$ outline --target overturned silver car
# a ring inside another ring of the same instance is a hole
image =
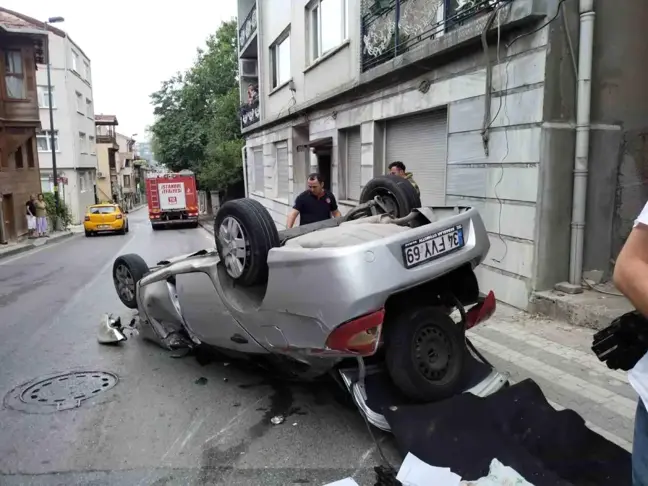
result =
[[[466,207],[422,207],[416,191],[407,180],[394,176],[378,176],[364,186],[360,205],[343,217],[278,232],[270,214],[254,199],[231,200],[221,207],[215,219],[216,248],[171,258],[151,267],[137,254],[122,255],[114,262],[113,277],[118,296],[127,307],[139,310],[139,326],[141,334],[168,349],[206,345],[233,357],[261,359],[292,378],[311,379],[330,373],[351,393],[360,408],[374,425],[389,430],[380,409],[400,401],[426,402],[443,399],[466,390],[484,397],[505,385],[509,377],[492,368],[466,338],[464,331],[490,318],[495,309],[495,296],[480,293],[474,270],[489,252],[489,239],[477,209]],[[452,319],[456,310],[461,318]]]

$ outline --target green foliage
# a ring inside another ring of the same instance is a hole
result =
[[[47,214],[50,223],[50,227],[53,228],[54,222],[54,216],[57,214],[55,202],[54,193],[51,192],[43,193],[43,194],[46,205]],[[58,217],[64,229],[66,228],[71,224],[72,220],[72,216],[70,211],[67,205],[61,200],[59,200],[59,204]]]
[[[155,118],[155,123],[149,128],[156,160],[173,172],[187,169],[195,171],[201,189],[218,190],[242,180],[243,174],[241,147],[245,144],[240,134],[237,40],[236,19],[222,24],[216,33],[208,38],[204,49],[199,49],[195,64],[184,73],[178,73],[170,79],[162,83],[161,89],[151,95]]]

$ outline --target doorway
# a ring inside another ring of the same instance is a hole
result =
[[[11,241],[16,239],[16,231],[14,207],[13,197],[12,194],[2,194],[2,202],[3,232],[2,239]]]

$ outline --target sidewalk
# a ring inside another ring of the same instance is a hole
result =
[[[500,305],[493,318],[467,334],[475,345],[496,368],[510,372],[513,383],[529,377],[537,382],[554,407],[558,409],[568,408],[576,411],[584,418],[591,429],[626,449],[631,450],[637,396],[630,386],[625,372],[610,370],[596,358],[590,348],[594,330],[576,327],[564,322],[531,315]]]
[[[205,229],[208,232],[213,235],[214,233],[214,215],[202,214],[200,215],[199,216],[199,225]]]
[[[16,242],[12,242],[6,245],[0,245],[0,260],[40,247],[45,245],[54,243],[73,236],[79,234],[83,233],[83,225],[70,226],[67,231],[62,231],[52,232],[48,238],[24,239]]]

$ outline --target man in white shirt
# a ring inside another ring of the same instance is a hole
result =
[[[635,222],[634,227],[620,253],[615,266],[614,275],[614,282],[616,286],[631,302],[642,315],[648,317],[648,203]],[[636,413],[632,457],[632,466],[633,486],[648,486],[648,413],[645,408],[648,403],[648,353],[635,366],[629,373],[629,381],[639,396],[639,400]]]

